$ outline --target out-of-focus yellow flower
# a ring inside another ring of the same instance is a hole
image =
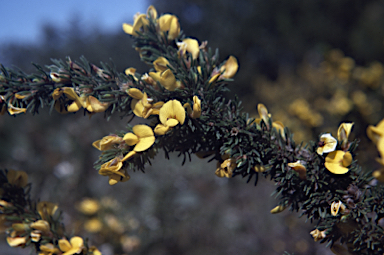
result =
[[[33,242],[39,242],[41,238],[41,232],[37,230],[33,230],[34,231],[31,231],[30,235],[32,243]]]
[[[68,255],[79,254],[82,250],[84,247],[84,243],[82,238],[77,236],[73,237],[72,237],[68,243],[68,240],[64,239],[59,240],[58,244],[61,251],[64,252],[62,255]]]
[[[43,220],[38,220],[30,224],[30,227],[36,230],[38,230],[45,234],[49,233],[50,231],[50,225],[47,221]]]
[[[85,198],[78,204],[77,209],[81,212],[86,215],[92,215],[98,212],[100,208],[100,204],[97,200],[89,198]]]
[[[27,238],[27,237],[23,236],[25,237],[8,237],[6,238],[7,242],[11,247],[15,247],[24,246],[26,244]]]
[[[288,166],[292,168],[294,171],[298,173],[300,179],[302,179],[302,180],[306,179],[306,171],[307,171],[305,166],[304,166],[300,160],[297,161],[292,163],[288,163]]]
[[[317,229],[314,230],[310,232],[310,233],[314,239],[315,242],[319,241],[325,238],[326,237],[325,230],[323,231],[321,231]]]
[[[120,242],[122,245],[123,249],[126,253],[130,253],[137,249],[140,245],[141,243],[140,238],[139,238],[136,236],[130,236],[124,235],[120,238]]]
[[[136,32],[141,32],[141,30],[147,28],[145,27],[149,25],[149,21],[147,18],[146,14],[141,14],[137,13],[139,14],[134,15],[134,21],[133,25],[125,23],[123,23],[122,27],[125,33],[138,37],[140,35]]]
[[[50,202],[42,201],[37,204],[37,210],[39,214],[43,220],[49,220],[49,218],[53,216],[57,210],[58,209],[58,205]]]
[[[91,255],[102,255],[102,254],[95,246],[91,246],[88,251],[89,253],[90,251]]]
[[[190,38],[186,38],[181,42],[177,42],[177,46],[178,46],[179,50],[178,52],[180,57],[185,57],[186,52],[190,53],[191,54],[193,59],[197,59],[199,56],[200,50],[198,41],[194,39]]]
[[[325,159],[325,166],[331,173],[336,174],[344,174],[348,172],[349,170],[348,168],[351,164],[353,159],[351,154],[349,151],[345,152],[340,150],[339,150],[329,153]]]
[[[158,24],[161,32],[168,32],[167,39],[169,40],[173,40],[179,36],[180,32],[180,25],[178,19],[175,15],[167,14],[163,14],[165,15],[160,16],[157,21]]]
[[[173,73],[170,69],[167,69],[167,70],[160,72],[149,72],[149,76],[159,83],[166,89],[170,91],[173,91],[181,87],[181,82],[177,80],[176,79]]]
[[[100,232],[103,227],[103,225],[101,221],[97,218],[93,218],[89,220],[87,220],[84,224],[84,229],[89,232],[92,233],[96,233]]]
[[[279,205],[277,206],[270,211],[271,214],[276,214],[281,212],[285,210],[287,207],[283,205]]]
[[[232,158],[229,158],[223,161],[225,162],[221,163],[222,164],[218,163],[218,166],[215,172],[215,173],[218,177],[222,177],[231,178],[232,176],[233,171],[236,167],[236,160]]]
[[[345,147],[348,142],[348,138],[353,127],[354,123],[343,123],[339,126],[337,134],[338,140],[342,142],[342,147]]]
[[[46,243],[48,244],[40,245],[40,247],[39,247],[41,252],[39,252],[39,255],[51,255],[60,253],[60,250],[51,243]]]
[[[284,124],[282,122],[278,121],[273,121],[272,123],[272,127],[275,128],[276,128],[277,132],[280,133],[281,137],[285,140],[286,139],[284,129]]]
[[[157,135],[164,135],[170,128],[174,127],[179,124],[183,124],[185,120],[185,110],[181,104],[178,100],[169,100],[169,101],[165,103],[162,107],[159,112],[159,117],[161,124],[158,124],[154,130]]]
[[[319,155],[323,155],[323,153],[328,153],[334,151],[337,145],[337,141],[330,133],[326,133],[321,135],[320,140],[318,144],[317,152]]]
[[[375,126],[369,125],[366,132],[368,136],[374,144],[377,144],[378,140],[384,136],[384,119],[383,119]]]
[[[26,172],[25,171],[21,171],[13,170],[12,169],[7,172],[7,179],[9,183],[18,187],[24,188],[28,183],[28,176]]]
[[[344,204],[340,201],[336,202],[335,200],[331,205],[331,213],[334,217],[335,215],[336,217],[339,212],[342,214],[344,213],[346,208]]]
[[[167,70],[168,69],[169,69],[170,64],[168,60],[164,57],[161,56],[157,58],[153,63],[153,65],[156,71],[158,72],[162,72]]]
[[[125,134],[123,140],[130,146],[136,145],[135,146],[132,151],[140,152],[144,151],[151,147],[154,143],[155,141],[155,137],[152,128],[146,125],[135,125],[132,129],[133,133],[129,133]]]

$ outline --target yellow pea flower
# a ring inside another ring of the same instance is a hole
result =
[[[176,78],[170,69],[168,69],[162,72],[149,72],[149,76],[154,80],[159,82],[164,88],[170,91],[173,91],[181,86],[181,82],[177,80],[176,79]]]
[[[236,167],[236,160],[232,158],[229,158],[223,161],[225,162],[221,163],[222,164],[218,163],[218,166],[215,172],[215,173],[218,177],[222,177],[231,178],[232,176],[233,171]]]
[[[59,240],[58,244],[61,251],[64,252],[62,255],[68,255],[79,254],[82,250],[84,247],[84,243],[82,238],[77,236],[73,237],[72,237],[68,243],[68,240],[64,239]]]
[[[54,215],[58,208],[58,205],[50,202],[42,201],[37,204],[37,210],[39,214],[43,220],[47,220]]]
[[[165,102],[158,102],[154,104],[151,104],[152,100],[152,99],[148,98],[146,92],[143,93],[139,90],[135,88],[130,88],[127,92],[133,99],[131,102],[131,108],[134,114],[139,117],[143,118],[147,118],[151,115],[155,115],[159,114],[159,110]]]
[[[325,166],[331,173],[336,174],[344,174],[348,172],[349,170],[348,168],[351,164],[353,159],[351,154],[349,151],[345,152],[340,150],[339,150],[329,153],[325,159]]]
[[[325,238],[326,237],[325,230],[324,231],[320,231],[317,229],[314,230],[310,232],[310,233],[314,239],[315,242],[319,241]]]
[[[92,215],[98,212],[100,208],[100,204],[97,200],[89,198],[85,198],[78,204],[76,208],[78,210],[84,214],[88,215]]]
[[[348,142],[348,138],[350,134],[352,128],[354,124],[355,123],[343,123],[339,126],[337,134],[338,140],[342,142],[342,147],[344,147],[346,146]]]
[[[344,213],[346,208],[344,204],[340,201],[336,202],[335,200],[331,205],[331,213],[334,217],[335,215],[336,217],[339,212],[342,214]]]
[[[280,206],[277,206],[270,211],[271,214],[276,214],[281,212],[285,210],[287,207],[283,205],[278,205]]]
[[[43,252],[38,254],[40,255],[49,255],[56,254],[60,253],[60,250],[51,243],[46,243],[48,244],[40,245],[40,251]]]
[[[109,150],[109,149],[113,148],[114,144],[119,144],[123,141],[122,137],[120,137],[116,135],[110,135],[103,137],[103,138],[92,143],[93,147],[101,151]]]
[[[319,155],[323,155],[323,153],[328,153],[334,151],[337,145],[337,140],[329,133],[321,135],[317,150],[317,152]]]
[[[197,59],[199,57],[200,51],[199,44],[197,40],[190,38],[186,38],[181,42],[177,42],[177,45],[179,49],[179,56],[181,57],[185,57],[186,52],[192,53],[191,54],[193,59]]]
[[[185,111],[183,107],[179,101],[177,100],[171,100],[167,102],[161,107],[161,108],[159,112],[159,117],[161,124],[158,124],[155,129],[155,133],[158,135],[163,135],[171,128],[179,124],[183,124],[185,120]]]
[[[264,105],[260,103],[257,107],[258,113],[261,118],[265,123],[268,127],[269,125],[269,119],[271,118],[271,114],[269,114],[267,109]]]
[[[50,225],[47,221],[43,220],[38,220],[30,224],[30,227],[36,230],[38,230],[45,234],[49,233],[50,231]]]
[[[196,96],[194,96],[193,99],[193,110],[191,107],[189,103],[184,104],[184,106],[182,107],[186,108],[188,115],[193,119],[199,118],[201,115],[201,100]]]
[[[26,172],[22,171],[13,170],[9,170],[7,173],[7,179],[9,183],[18,187],[24,188],[28,183],[28,176]]]
[[[122,27],[125,33],[135,36],[139,36],[137,32],[139,32],[147,26],[149,25],[149,21],[147,18],[146,14],[136,14],[134,17],[134,21],[133,25],[125,23],[124,22]]]
[[[132,129],[133,133],[128,133],[124,135],[123,140],[130,146],[136,145],[133,149],[133,151],[137,152],[141,152],[146,150],[151,147],[154,143],[155,141],[155,137],[152,128],[146,125],[135,125]]]
[[[304,180],[305,178],[306,180],[306,171],[307,171],[305,166],[303,164],[302,165],[300,160],[297,161],[293,163],[288,163],[288,166],[292,168],[294,171],[298,173],[300,179]]]
[[[226,60],[225,64],[221,66],[220,70],[222,73],[221,77],[224,78],[231,78],[237,73],[238,69],[238,63],[237,59],[233,56],[232,55]]]
[[[107,176],[109,177],[109,183],[110,185],[114,185],[118,183],[119,182],[124,182],[129,180],[131,177],[127,174],[125,169],[121,169],[123,165],[124,160],[120,160],[120,159],[115,158],[103,164],[100,169],[99,172],[100,175]],[[133,152],[134,154],[137,152]]]
[[[157,58],[153,63],[153,65],[156,71],[158,72],[162,72],[167,70],[170,65],[169,61],[164,57],[161,56]]]
[[[13,106],[10,102],[8,105],[8,111],[10,115],[14,115],[22,113],[26,113],[27,108],[26,110],[26,108],[21,108]]]
[[[13,247],[24,246],[26,244],[27,238],[28,237],[8,237],[6,238],[8,245],[9,243],[9,246]]]
[[[138,79],[135,75],[136,71],[136,68],[131,67],[126,69],[125,68],[125,73],[127,76],[131,75],[137,82],[138,80]]]
[[[160,16],[158,20],[157,21],[158,24],[161,32],[168,32],[167,38],[169,39],[167,40],[173,40],[178,37],[178,36],[180,33],[180,25],[178,19],[175,15],[167,14],[163,14],[165,15]]]

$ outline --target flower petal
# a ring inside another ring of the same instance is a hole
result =
[[[139,137],[133,133],[126,133],[123,138],[124,142],[130,146],[132,146],[138,143],[139,141]]]

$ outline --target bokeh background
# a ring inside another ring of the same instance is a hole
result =
[[[257,103],[265,103],[275,120],[281,121],[292,130],[296,141],[316,140],[321,132],[331,132],[335,136],[339,124],[344,121],[355,122],[352,137],[360,140],[358,159],[366,170],[373,170],[378,167],[374,160],[377,155],[375,148],[367,139],[365,132],[367,125],[376,124],[383,118],[384,5],[383,0],[332,0],[316,1],[300,0],[291,1],[271,0],[226,0],[68,1],[37,1],[16,0],[3,3],[0,12],[0,63],[8,67],[17,67],[28,73],[35,72],[31,62],[49,66],[51,58],[77,60],[83,55],[97,66],[101,61],[115,64],[121,73],[128,67],[136,67],[140,73],[147,72],[149,67],[140,62],[138,55],[132,48],[132,40],[121,30],[121,22],[132,23],[135,12],[143,12],[152,3],[160,13],[170,12],[177,15],[186,35],[208,42],[208,47],[219,48],[222,61],[232,54],[238,58],[241,68],[229,88],[243,100],[244,110],[255,116]],[[86,237],[105,254],[282,254],[286,251],[296,254],[331,254],[325,246],[314,242],[309,233],[314,227],[311,223],[299,218],[299,214],[286,211],[278,215],[268,213],[278,202],[272,195],[274,184],[262,178],[256,187],[239,178],[221,179],[214,175],[216,164],[195,158],[183,166],[175,154],[167,161],[162,153],[146,169],[146,173],[136,172],[131,174],[131,180],[111,187],[93,168],[93,162],[97,160],[99,152],[91,146],[92,142],[115,131],[124,130],[128,120],[115,116],[108,122],[100,115],[95,115],[90,119],[81,113],[62,116],[43,108],[39,115],[0,116],[0,168],[26,170],[32,183],[32,197],[59,203],[68,232]],[[0,240],[1,250],[8,254],[30,254],[29,250],[9,248],[3,236]]]

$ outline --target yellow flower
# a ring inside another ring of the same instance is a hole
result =
[[[173,91],[181,86],[181,82],[177,80],[176,79],[174,75],[170,69],[167,69],[167,70],[160,72],[149,72],[149,76],[154,80],[158,82],[166,89],[170,91]]]
[[[337,134],[338,140],[342,142],[342,147],[344,147],[346,146],[348,142],[348,138],[352,128],[354,124],[355,123],[343,123],[339,126]]]
[[[258,113],[261,118],[267,126],[268,128],[269,126],[269,119],[271,118],[271,114],[269,114],[267,108],[262,104],[258,104],[257,109],[258,109]]]
[[[158,124],[154,130],[157,135],[163,135],[171,128],[179,124],[183,124],[185,120],[185,111],[183,107],[179,101],[177,100],[169,100],[169,101],[165,103],[162,107],[159,112],[159,117],[161,124]]]
[[[270,211],[271,214],[276,214],[281,212],[285,210],[286,208],[286,206],[280,205],[278,206],[277,206]]]
[[[139,79],[135,76],[136,70],[136,69],[132,67],[125,69],[125,73],[128,77],[130,74],[137,82],[138,80]]]
[[[305,178],[306,180],[306,168],[303,164],[302,165],[300,160],[297,161],[293,163],[288,163],[288,166],[292,168],[292,169],[298,173],[300,179],[304,180]]]
[[[156,71],[158,72],[162,72],[167,70],[170,65],[169,61],[164,57],[161,56],[157,58],[153,63],[153,65]]]
[[[193,111],[189,103],[184,104],[184,106],[183,107],[187,109],[187,112],[189,116],[193,119],[199,118],[201,115],[201,100],[196,96],[194,96],[193,99],[194,104],[193,105]]]
[[[237,59],[233,56],[230,56],[225,63],[225,64],[221,66],[220,71],[222,72],[221,77],[224,78],[228,79],[233,77],[237,72],[238,68],[238,63]]]
[[[146,15],[144,14],[136,14],[134,17],[134,21],[133,25],[125,23],[124,22],[122,27],[125,33],[138,37],[140,35],[136,32],[141,32],[141,30],[147,28],[145,27],[149,25],[149,20],[148,20]]]
[[[255,165],[257,166],[253,166],[255,167],[253,168],[255,172],[259,173],[260,172],[265,172],[266,168],[265,167],[260,165]]]
[[[178,37],[178,36],[180,33],[180,25],[178,19],[175,15],[167,14],[165,14],[160,17],[159,18],[157,21],[158,24],[161,32],[168,32],[167,38],[169,39],[167,40],[173,40]]]
[[[118,144],[122,142],[123,141],[122,137],[120,137],[116,135],[110,135],[103,137],[103,138],[92,143],[93,147],[101,151],[109,150],[109,149],[113,148],[114,144]]]
[[[14,115],[22,113],[26,113],[27,108],[26,110],[26,108],[21,108],[13,106],[10,102],[8,105],[8,111],[10,115]]]
[[[8,244],[12,247],[24,246],[26,244],[27,238],[28,237],[7,237],[6,239]]]
[[[349,171],[348,166],[350,166],[352,162],[353,159],[351,154],[349,151],[345,152],[340,150],[338,150],[330,153],[329,153],[325,159],[325,166],[331,173],[336,174],[344,174],[348,172]]]
[[[121,169],[123,165],[123,161],[127,159],[120,160],[116,158],[113,159],[103,164],[100,169],[99,172],[100,175],[107,176],[109,177],[109,183],[110,185],[114,185],[118,183],[119,182],[124,182],[129,180],[130,176],[126,173],[126,169]],[[127,153],[130,154],[135,154],[136,152],[132,151],[134,152]]]
[[[155,115],[159,114],[159,110],[165,102],[158,102],[154,104],[151,104],[152,99],[149,99],[145,91],[143,94],[140,90],[139,90],[135,88],[130,88],[127,92],[133,99],[131,102],[131,108],[133,112],[136,116],[144,118],[148,118],[151,115]]]
[[[193,59],[197,59],[198,58],[200,53],[199,44],[197,40],[190,38],[186,38],[181,42],[177,42],[177,45],[179,49],[179,56],[181,57],[185,57],[186,52],[190,53],[191,54]]]
[[[344,213],[346,208],[344,204],[340,201],[336,202],[335,200],[331,205],[331,213],[334,217],[335,216],[339,213],[339,210],[342,215]]]
[[[215,174],[219,177],[224,177],[231,178],[232,176],[233,171],[236,167],[236,160],[232,158],[229,158],[223,161],[225,162],[221,163],[222,164],[218,163],[218,167],[215,172]]]
[[[372,176],[376,179],[381,182],[384,182],[384,172],[381,168],[380,170],[375,170],[372,174]]]
[[[278,121],[273,121],[272,123],[272,127],[274,127],[284,140],[286,139],[284,129],[284,124],[282,122]]]
[[[48,222],[44,220],[38,220],[30,224],[30,227],[34,229],[38,230],[45,234],[49,233],[50,231],[50,226]]]
[[[40,250],[42,252],[38,254],[40,255],[51,255],[60,253],[60,250],[57,248],[51,243],[48,243],[44,245],[40,245]]]
[[[70,239],[70,242],[67,241],[69,240],[63,239],[59,240],[58,244],[61,251],[64,252],[62,255],[68,255],[79,254],[82,250],[84,247],[83,239],[81,237],[75,236]]]
[[[91,218],[93,219],[87,220],[84,224],[84,229],[89,232],[91,233],[95,233],[100,232],[103,226],[102,222],[99,219],[95,218]]]
[[[98,212],[100,208],[100,204],[97,200],[89,198],[85,198],[78,204],[77,209],[84,214],[88,215],[92,215]]]
[[[370,139],[376,144],[380,138],[384,136],[384,119],[383,119],[375,126],[369,125],[367,129],[367,134]]]
[[[125,134],[123,140],[130,146],[136,145],[133,149],[133,151],[137,152],[141,152],[146,150],[151,147],[154,143],[155,141],[155,137],[153,131],[149,126],[145,125],[135,125],[132,129],[133,133],[129,133]]]
[[[42,201],[37,204],[37,210],[39,214],[43,220],[47,220],[54,215],[58,208],[57,204],[55,204],[50,202]]]
[[[337,145],[337,140],[333,137],[332,137],[330,133],[325,134],[321,135],[320,140],[320,141],[318,144],[317,152],[319,155],[323,155],[323,153],[327,153],[332,152],[334,151]]]
[[[95,246],[91,246],[89,249],[89,251],[91,254],[92,255],[102,255],[102,254]]]
[[[320,231],[317,229],[314,230],[310,232],[310,233],[314,239],[315,242],[319,241],[325,238],[326,237],[325,230],[324,231]]]
[[[7,179],[9,183],[18,187],[24,188],[28,183],[28,176],[26,172],[22,171],[13,170],[9,170],[7,173]]]

